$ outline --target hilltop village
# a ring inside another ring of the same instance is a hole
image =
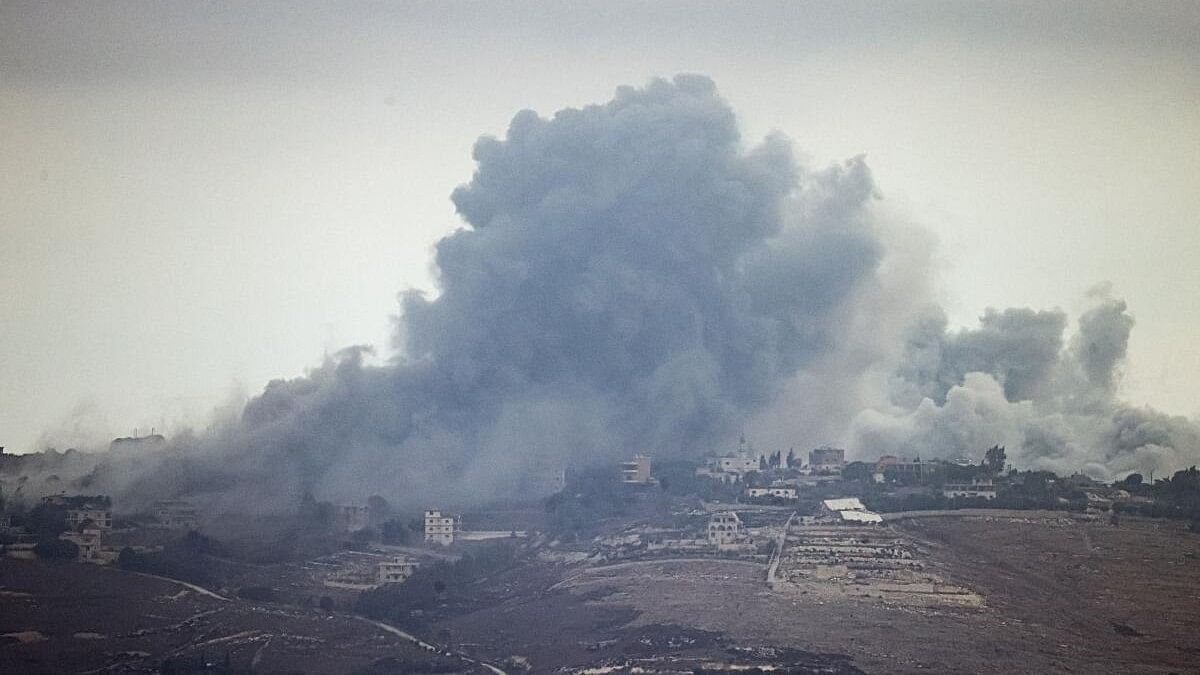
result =
[[[410,512],[375,494],[347,504],[302,495],[288,516],[215,512],[185,495],[132,510],[107,497],[59,488],[37,497],[28,469],[45,457],[0,455],[4,501],[0,524],[4,569],[11,579],[61,575],[78,580],[93,574],[131,574],[183,584],[181,593],[208,594],[241,608],[225,629],[202,621],[161,628],[156,643],[134,630],[97,665],[61,627],[5,623],[0,630],[15,643],[6,655],[53,670],[88,665],[146,672],[183,668],[218,646],[231,671],[271,655],[284,664],[317,644],[254,623],[264,610],[300,623],[323,615],[402,632],[450,671],[467,664],[505,671],[636,667],[646,672],[783,666],[787,672],[857,672],[879,659],[829,633],[766,639],[778,629],[754,628],[753,612],[728,625],[728,603],[789,603],[787,612],[879,612],[895,621],[901,612],[936,626],[948,616],[971,621],[985,620],[998,590],[963,570],[954,555],[968,541],[991,557],[999,536],[1013,536],[1051,551],[1081,535],[1089,544],[1168,530],[1178,555],[1195,555],[1200,504],[1200,472],[1193,468],[1154,481],[1135,474],[1113,483],[1011,468],[1002,447],[985,448],[982,461],[886,456],[850,462],[840,447],[760,452],[744,439],[729,451],[694,461],[635,454],[620,462],[569,471],[552,468],[528,481],[523,493],[484,507],[434,503]],[[567,641],[550,649],[509,619],[535,609],[566,622]],[[18,603],[31,622],[49,604],[37,602],[38,592],[6,583],[5,603]],[[363,672],[369,672],[389,657],[361,653]],[[926,657],[917,651],[902,655],[913,670],[923,669]],[[1128,551],[1104,556],[1103,564],[1124,564]],[[1114,625],[1140,633],[1127,617],[1113,617]],[[105,633],[81,628],[68,634]]]

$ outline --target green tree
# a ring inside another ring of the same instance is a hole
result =
[[[984,465],[991,474],[998,474],[1002,472],[1006,463],[1006,456],[1005,447],[998,445],[994,445],[985,452]]]

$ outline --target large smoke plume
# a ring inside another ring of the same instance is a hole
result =
[[[1068,317],[1062,312],[1024,309],[987,310],[976,329],[948,332],[946,318],[939,308],[930,307],[915,321],[904,356],[892,379],[892,406],[864,411],[856,418],[852,431],[855,446],[880,452],[931,457],[965,456],[976,460],[990,444],[1005,444],[1015,466],[1066,473],[1082,472],[1096,478],[1111,479],[1136,470],[1164,475],[1200,460],[1200,427],[1190,420],[1132,406],[1118,398],[1117,389],[1134,321],[1124,301],[1112,297],[1106,284],[1088,293],[1093,306],[1080,316],[1074,336],[1067,340]]]
[[[743,143],[732,111],[705,77],[681,76],[619,91],[610,103],[560,111],[547,120],[528,110],[515,115],[504,139],[482,137],[474,147],[477,173],[451,196],[466,225],[436,245],[437,297],[405,292],[398,332],[399,354],[385,366],[367,365],[363,348],[348,349],[302,378],[273,382],[233,421],[207,435],[182,441],[174,472],[189,491],[254,492],[268,500],[307,490],[336,498],[368,494],[416,498],[436,493],[452,500],[487,497],[535,471],[610,460],[640,451],[660,456],[700,455],[735,437],[745,420],[774,401],[785,381],[839,347],[839,324],[858,288],[872,278],[884,252],[868,213],[876,188],[861,157],[818,172],[800,167],[787,140],[775,135],[752,147]],[[150,492],[166,471],[158,467],[137,489]]]
[[[1124,304],[1100,288],[1072,334],[1061,310],[987,310],[976,329],[951,331],[941,309],[928,306],[928,238],[903,236],[881,215],[876,186],[862,157],[820,170],[804,167],[784,137],[774,134],[755,146],[742,142],[733,112],[704,76],[681,76],[619,91],[610,103],[560,111],[548,119],[526,110],[515,115],[504,138],[483,137],[475,144],[476,175],[451,195],[465,226],[436,244],[437,294],[403,293],[395,357],[373,366],[366,347],[348,348],[299,379],[272,381],[261,394],[202,433],[181,435],[158,458],[101,467],[91,479],[96,488],[143,499],[186,493],[228,503],[287,506],[306,490],[327,498],[352,499],[375,493],[415,505],[429,499],[467,501],[509,492],[526,475],[646,452],[658,456],[700,456],[750,428],[781,444],[841,439],[862,459],[884,454],[978,457],[990,445],[1003,443],[1017,466],[1114,475],[1127,471],[1177,468],[1200,457],[1200,434],[1191,422],[1128,406],[1116,397],[1132,323]]]

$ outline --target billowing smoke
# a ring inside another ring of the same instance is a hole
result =
[[[380,493],[391,498],[481,499],[513,485],[521,476],[646,452],[661,456],[700,455],[735,437],[748,417],[772,404],[786,382],[839,347],[842,322],[858,289],[873,280],[884,251],[869,215],[876,187],[861,157],[817,172],[800,167],[787,140],[776,134],[751,147],[742,142],[733,113],[706,77],[683,76],[621,90],[606,104],[560,111],[548,119],[526,110],[515,115],[504,139],[484,137],[475,144],[476,175],[451,196],[466,226],[436,244],[437,296],[404,293],[398,331],[399,355],[385,365],[370,365],[366,348],[348,349],[300,379],[272,382],[233,423],[182,443],[172,471],[158,467],[133,491],[152,492],[165,474],[178,475],[190,492],[254,493],[263,501],[309,491],[336,499]]]
[[[931,239],[886,217],[871,173],[861,157],[818,171],[799,164],[787,140],[776,134],[755,145],[742,142],[733,112],[704,76],[681,76],[619,91],[610,103],[560,111],[549,119],[525,110],[514,117],[504,138],[483,137],[475,144],[476,175],[451,195],[465,226],[436,244],[437,294],[403,293],[394,357],[379,363],[365,346],[346,349],[299,379],[272,381],[258,397],[224,412],[208,431],[180,436],[162,454],[100,466],[84,486],[132,501],[184,494],[238,507],[289,508],[304,491],[330,499],[362,499],[373,492],[405,504],[481,500],[511,493],[531,476],[644,452],[659,456],[700,456],[748,430],[764,445],[805,447],[841,438],[862,459],[886,454],[977,458],[992,444],[1006,445],[1014,465],[1109,477],[1133,470],[1172,470],[1200,459],[1200,436],[1194,423],[1123,403],[1116,397],[1132,323],[1125,304],[1100,287],[1072,332],[1063,311],[987,310],[975,329],[952,331],[942,310],[928,305]]]
[[[1066,340],[1067,316],[1061,311],[1036,311],[1028,309],[987,310],[976,329],[947,332],[945,315],[937,308],[929,308],[914,321],[906,349],[893,378],[891,405],[860,412],[852,427],[853,445],[865,456],[875,452],[932,457],[965,457],[976,459],[992,444],[1003,444],[1015,466],[1069,473],[1079,471],[1100,479],[1111,479],[1133,471],[1154,472],[1161,476],[1200,460],[1200,427],[1190,420],[1132,406],[1118,399],[1117,390],[1134,321],[1124,301],[1111,297],[1111,290],[1104,284],[1088,293],[1093,306],[1080,316],[1074,336]]]

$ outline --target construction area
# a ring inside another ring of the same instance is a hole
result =
[[[982,605],[982,597],[966,588],[948,583],[936,573],[915,541],[903,532],[889,526],[859,527],[814,524],[808,525],[791,524],[788,528],[778,565],[769,580],[773,589],[782,592],[797,592],[818,595],[841,595],[880,599],[888,602],[921,605],[931,604]]]

